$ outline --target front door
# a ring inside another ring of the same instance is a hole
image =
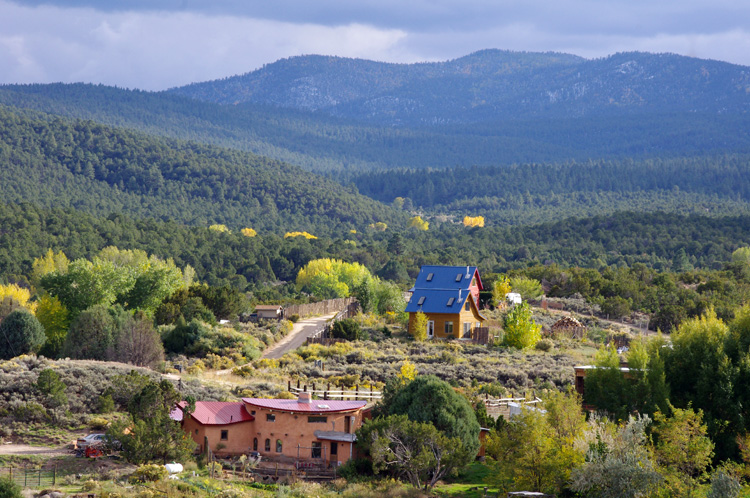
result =
[[[427,338],[433,338],[434,336],[434,321],[430,320],[428,321],[427,322]]]
[[[351,423],[350,416],[346,416],[344,419],[345,424],[344,431],[344,432],[349,433],[350,433],[351,429]]]

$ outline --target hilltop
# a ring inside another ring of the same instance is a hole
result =
[[[243,75],[176,88],[170,92],[204,101],[233,105],[250,102],[312,111],[386,125],[443,125],[537,118],[561,118],[678,112],[721,114],[725,113],[742,114],[750,112],[750,72],[742,66],[669,54],[620,53],[601,59],[589,60],[567,54],[514,52],[497,50],[483,50],[455,60],[418,64],[393,64],[337,57],[303,56],[284,59]]]

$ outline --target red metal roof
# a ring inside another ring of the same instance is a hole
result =
[[[242,402],[207,402],[197,401],[195,404],[195,410],[191,415],[197,422],[203,425],[223,425],[254,420],[255,418],[247,412]],[[181,412],[178,419],[175,413],[176,409],[169,415],[176,420],[182,420],[182,413]],[[177,406],[183,410],[186,405],[186,401],[179,402]]]
[[[300,401],[296,399],[273,399],[251,398],[243,398],[243,402],[249,405],[256,407],[288,412],[309,413],[325,413],[355,411],[367,405],[366,401],[344,401],[322,400],[311,400],[309,403]]]

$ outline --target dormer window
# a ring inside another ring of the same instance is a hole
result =
[[[426,298],[425,296],[421,296],[418,301],[417,304],[418,306],[422,306],[424,303]]]
[[[429,273],[426,278],[426,281],[431,282],[433,280],[434,274],[435,273]]]

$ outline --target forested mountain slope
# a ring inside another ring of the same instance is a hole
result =
[[[580,217],[624,211],[660,211],[713,216],[746,214],[750,211],[750,155],[725,154],[713,156],[667,159],[631,160],[604,160],[555,164],[525,164],[494,168],[487,167],[457,168],[438,170],[402,170],[365,173],[352,179],[360,192],[383,202],[391,202],[398,197],[408,199],[406,204],[436,212],[452,214],[459,219],[465,214],[472,215],[480,214],[495,224],[530,224],[573,216]]]
[[[691,267],[721,269],[737,248],[750,245],[750,216],[709,218],[702,216],[684,216],[660,213],[621,213],[528,226],[469,228],[449,223],[434,223],[427,232],[390,228],[384,232],[367,231],[309,240],[301,237],[287,238],[265,233],[253,237],[149,219],[137,220],[125,215],[95,216],[73,209],[43,208],[29,204],[7,204],[0,202],[0,281],[30,274],[33,260],[45,254],[48,249],[61,250],[71,259],[92,257],[105,247],[113,245],[121,249],[140,249],[164,259],[173,257],[178,267],[193,266],[200,280],[216,285],[230,284],[239,287],[277,280],[293,280],[302,266],[312,259],[330,257],[359,262],[389,278],[408,284],[424,264],[464,265],[470,262],[479,266],[483,272],[503,272],[511,268],[525,268],[531,264],[556,262],[563,267],[576,265],[597,268],[607,265],[631,267],[638,262],[659,270],[682,271]],[[394,266],[401,269],[401,277],[389,270]]]
[[[417,64],[394,64],[327,56],[300,56],[281,60],[244,75],[177,88],[171,92],[202,100],[226,104],[253,102],[300,109],[317,110],[330,114],[390,125],[469,123],[523,118],[587,116],[609,116],[671,112],[746,113],[750,110],[750,72],[744,67],[716,61],[696,59],[672,54],[620,53],[601,59],[588,60],[566,54],[513,52],[497,50],[485,50],[451,61]]]
[[[295,166],[246,153],[188,142],[156,138],[133,132],[99,125],[89,121],[67,121],[47,116],[32,117],[0,106],[0,196],[7,202],[31,202],[44,206],[73,207],[101,216],[113,213],[172,220],[195,225],[222,223],[234,228],[251,227],[259,231],[283,232],[293,230],[322,233],[347,232],[351,229],[362,229],[373,222],[404,223],[405,215],[321,177],[306,172]]]
[[[674,73],[685,73],[684,64],[719,64],[713,77],[737,83],[729,89],[711,83],[702,93],[698,91],[709,83],[695,83],[690,91],[670,86],[675,93],[685,92],[683,103],[659,100],[673,95],[653,96],[639,104],[594,105],[575,99],[564,105],[582,107],[557,113],[551,103],[537,114],[513,111],[510,116],[494,110],[474,123],[451,124],[453,117],[439,124],[395,127],[376,119],[363,123],[360,116],[331,116],[326,110],[310,111],[249,102],[232,106],[199,101],[169,93],[152,93],[95,85],[0,85],[0,103],[64,116],[94,120],[102,124],[136,129],[151,134],[190,140],[242,150],[294,164],[306,169],[327,174],[346,184],[353,175],[378,169],[471,166],[500,166],[526,162],[549,163],[607,158],[651,158],[750,152],[750,116],[735,89],[744,87],[736,66],[679,57],[674,60]],[[507,54],[527,63],[507,63],[505,73],[516,74],[510,69],[523,66],[524,77],[515,76],[520,89],[538,84],[532,73],[545,67],[566,67],[597,62],[553,55]],[[436,112],[450,112],[451,99],[463,99],[460,88],[443,88],[433,105]],[[363,75],[346,72],[340,78],[378,78],[380,63],[367,63]],[[399,82],[431,65],[398,65]],[[478,64],[466,78],[476,73],[488,78],[501,71],[493,64]],[[354,71],[362,61],[333,59]],[[281,66],[303,63],[307,58],[297,58],[275,63]],[[490,104],[471,105],[472,112],[479,112]],[[505,93],[497,90],[488,97],[501,98]],[[725,111],[716,103],[732,101]],[[281,74],[272,80],[282,86]],[[605,73],[597,81],[610,81]],[[484,91],[481,85],[470,94]],[[311,63],[325,58],[311,57]],[[591,110],[602,107],[606,112]]]

